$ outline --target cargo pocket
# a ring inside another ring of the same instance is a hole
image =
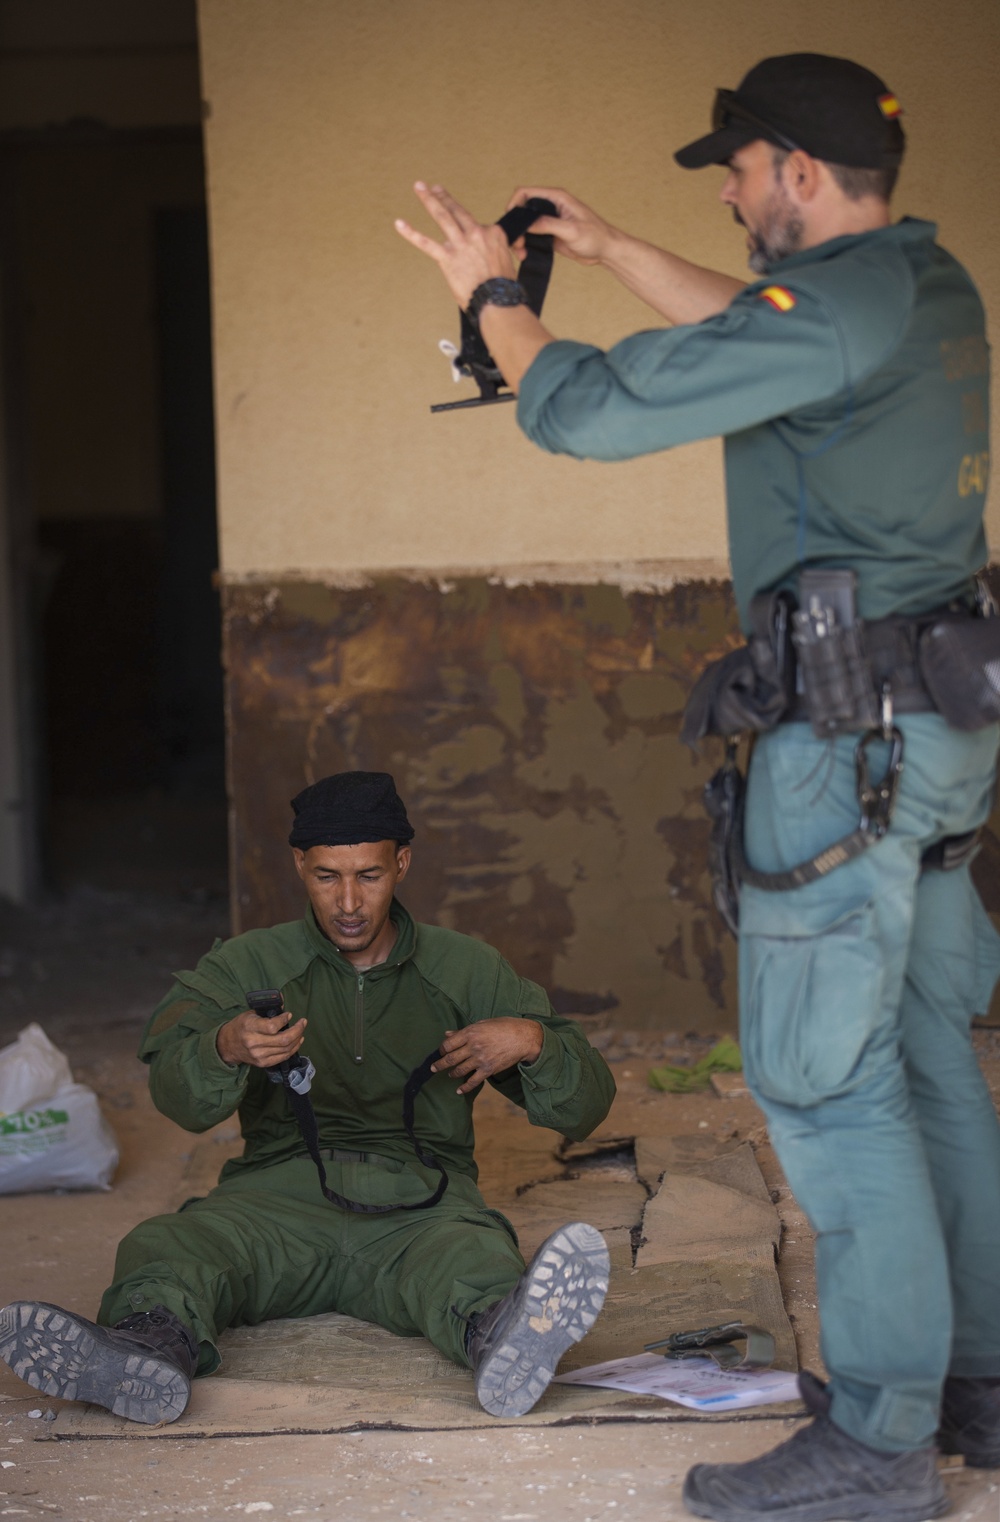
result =
[[[865,903],[821,927],[783,905],[780,914],[774,900],[757,915],[751,914],[741,930],[741,977],[745,991],[741,1011],[741,1040],[745,1071],[751,1088],[764,1099],[800,1109],[851,1091],[863,1078],[863,1057],[878,1020],[881,997],[881,961],[875,936],[873,904]],[[754,919],[766,922],[767,930],[754,928]]]

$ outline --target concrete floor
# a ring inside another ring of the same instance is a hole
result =
[[[29,1414],[45,1405],[0,1365],[0,1517],[61,1517],[73,1522],[133,1522],[136,1518],[337,1516],[359,1522],[390,1516],[447,1522],[486,1510],[494,1522],[589,1522],[618,1515],[639,1521],[687,1517],[679,1496],[684,1474],[692,1462],[745,1459],[780,1442],[796,1424],[767,1418],[646,1425],[634,1421],[538,1430],[499,1427],[460,1433],[363,1431],[348,1434],[137,1441],[52,1440],[43,1419]],[[185,897],[78,889],[63,902],[29,916],[0,911],[0,1045],[35,1018],[68,1054],[76,1076],[96,1089],[122,1146],[122,1163],[110,1194],[7,1196],[1,1202],[0,1302],[30,1294],[91,1314],[110,1275],[116,1241],[134,1222],[165,1207],[178,1183],[192,1140],[151,1108],[134,1050],[138,1030],[175,966],[190,965],[218,932],[225,933],[225,905],[212,893]],[[659,1095],[648,1088],[645,1073],[652,1060],[705,1049],[675,1037],[658,1042],[625,1032],[604,1040],[621,1090],[609,1124],[620,1134],[706,1132],[752,1140],[785,1227],[779,1269],[803,1364],[821,1372],[810,1234],[767,1144],[761,1116],[750,1099]],[[945,1475],[956,1518],[1000,1522],[1000,1472],[949,1468]],[[1000,1100],[1000,1032],[981,1032],[976,1039],[995,1096]]]

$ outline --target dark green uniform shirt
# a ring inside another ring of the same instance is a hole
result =
[[[970,577],[987,559],[982,520],[988,469],[988,357],[981,300],[963,267],[935,243],[935,225],[906,218],[894,226],[835,239],[789,257],[738,295],[724,312],[701,323],[633,335],[607,352],[570,341],[552,343],[539,354],[522,381],[517,416],[527,436],[549,451],[604,460],[628,458],[716,434],[724,434],[733,589],[745,629],[749,602],[758,591],[788,584],[800,564],[852,567],[858,575],[858,611],[865,618],[922,612],[969,591]]]
[[[156,1107],[189,1131],[203,1131],[238,1111],[246,1150],[223,1169],[222,1178],[304,1153],[305,1147],[283,1092],[261,1069],[224,1064],[215,1046],[218,1027],[246,1009],[246,991],[274,986],[283,990],[286,1009],[309,1021],[302,1050],[317,1068],[311,1092],[322,1145],[369,1152],[411,1163],[415,1155],[402,1123],[402,1095],[407,1076],[451,1031],[490,1017],[520,1016],[539,1021],[545,1036],[537,1061],[510,1070],[490,1080],[502,1093],[526,1109],[530,1121],[580,1140],[606,1117],[616,1090],[609,1068],[575,1022],[555,1015],[541,986],[519,977],[496,950],[464,934],[416,923],[397,901],[390,912],[399,934],[387,962],[359,973],[320,931],[310,909],[305,919],[242,935],[214,947],[192,971],[181,972],[152,1017],[140,1044],[139,1056],[150,1065],[150,1089]],[[457,1095],[458,1078],[433,1074],[416,1099],[415,1130],[421,1141],[448,1168],[476,1177],[472,1113],[473,1095]]]

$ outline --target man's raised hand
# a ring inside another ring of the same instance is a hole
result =
[[[520,187],[511,198],[506,210],[523,205],[530,199],[536,197],[548,199],[557,207],[558,217],[542,216],[532,226],[531,231],[540,235],[553,235],[555,251],[577,262],[590,265],[601,263],[607,258],[618,234],[617,230],[581,201],[560,188],[544,187]]]
[[[447,1032],[439,1050],[441,1055],[431,1068],[433,1072],[447,1072],[464,1080],[457,1090],[459,1094],[468,1093],[492,1076],[522,1063],[532,1063],[541,1053],[544,1037],[543,1027],[534,1020],[512,1017],[497,1017],[475,1023],[454,1032]]]
[[[475,289],[486,280],[498,277],[513,278],[516,272],[515,263],[504,233],[496,224],[481,225],[440,185],[429,187],[419,180],[414,187],[416,194],[443,234],[445,241],[439,242],[415,229],[403,219],[396,219],[395,226],[401,236],[437,263],[461,309],[466,309]]]
[[[266,1069],[294,1056],[302,1045],[307,1021],[303,1017],[293,1025],[286,1025],[290,1012],[282,1012],[270,1018],[264,1018],[250,1011],[246,1011],[220,1027],[216,1037],[216,1046],[222,1060],[231,1066],[247,1065]]]

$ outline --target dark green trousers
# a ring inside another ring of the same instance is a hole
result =
[[[442,1201],[431,1209],[367,1215],[340,1210],[322,1197],[313,1163],[305,1156],[230,1179],[176,1213],[149,1218],[126,1236],[118,1248],[114,1282],[103,1297],[98,1319],[105,1326],[160,1304],[191,1326],[201,1345],[200,1375],[218,1368],[217,1334],[227,1327],[336,1311],[376,1323],[401,1336],[423,1335],[454,1361],[466,1364],[463,1318],[492,1304],[512,1289],[524,1267],[513,1228],[499,1212],[489,1210],[471,1178],[453,1174]],[[329,1186],[346,1197],[369,1203],[408,1203],[426,1196],[436,1177],[395,1161],[368,1156],[367,1161],[326,1163]]]

